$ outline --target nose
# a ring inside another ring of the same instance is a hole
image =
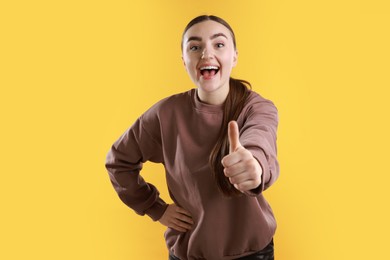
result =
[[[206,59],[211,58],[213,54],[212,51],[209,50],[209,48],[204,48],[202,53],[201,55],[201,59]]]

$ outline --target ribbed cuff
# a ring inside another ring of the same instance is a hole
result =
[[[259,162],[260,166],[262,169],[261,184],[256,188],[249,191],[246,191],[245,194],[249,196],[257,196],[263,192],[265,187],[265,182],[268,182],[270,178],[269,168],[268,166],[268,162],[264,153],[262,150],[250,150],[255,159]]]
[[[168,204],[164,202],[161,198],[157,198],[159,199],[148,209],[145,212],[148,216],[152,218],[153,221],[156,221],[160,219],[168,206]]]

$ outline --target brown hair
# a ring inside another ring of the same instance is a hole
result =
[[[224,104],[224,109],[221,127],[218,137],[218,139],[209,157],[209,161],[214,177],[219,188],[222,193],[227,196],[230,197],[241,194],[230,182],[228,178],[224,174],[224,168],[221,162],[222,158],[229,153],[228,128],[228,123],[233,120],[236,120],[241,112],[246,102],[249,93],[248,88],[252,86],[248,81],[237,79],[230,77],[229,82],[229,92]],[[236,42],[233,30],[227,22],[221,18],[211,15],[202,15],[191,20],[185,28],[182,39],[189,28],[198,23],[211,20],[219,23],[225,26],[230,31],[233,41],[234,47],[236,50]],[[181,44],[181,48],[183,48],[183,41]]]

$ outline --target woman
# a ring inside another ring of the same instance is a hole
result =
[[[230,74],[237,61],[236,41],[233,31],[225,21],[218,17],[205,15],[194,18],[185,28],[182,39],[182,57],[186,70],[197,88],[163,99],[143,114],[114,144],[108,154],[106,164],[112,183],[122,201],[140,215],[146,215],[168,227],[165,236],[171,259],[205,259],[210,260],[233,259],[273,259],[273,236],[277,226],[271,209],[261,193],[275,182],[279,174],[279,168],[276,156],[276,135],[278,120],[277,110],[273,103],[247,88],[248,82],[231,78]],[[161,163],[165,166],[167,183],[170,195],[174,203],[169,205],[162,200],[156,187],[144,181],[139,173],[145,161]]]

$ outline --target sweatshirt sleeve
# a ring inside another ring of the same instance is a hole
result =
[[[162,151],[160,138],[149,134],[141,116],[113,145],[107,155],[105,167],[108,171],[111,182],[119,197],[124,203],[135,211],[138,215],[148,215],[155,221],[161,218],[168,205],[159,197],[159,193],[155,186],[145,181],[140,174],[140,171],[144,162],[149,161],[158,163],[162,161]],[[158,131],[158,123],[149,130],[154,133]]]
[[[278,116],[278,112],[276,107],[271,101],[258,97],[255,102],[249,106],[242,126],[240,130],[240,141],[245,148],[249,150],[258,161],[262,168],[262,181],[259,187],[247,193],[247,195],[256,196],[271,186],[277,179],[279,175],[279,165],[277,159],[277,147],[276,142],[277,138]]]

